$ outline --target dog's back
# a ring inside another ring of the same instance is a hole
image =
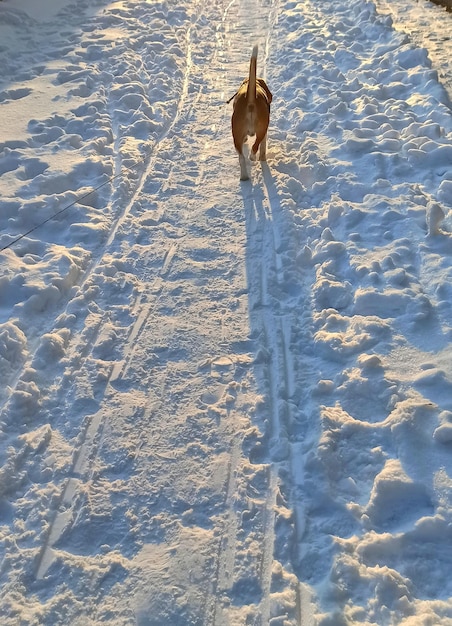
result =
[[[243,146],[249,136],[256,136],[256,140],[252,148],[252,158],[256,155],[259,146],[261,146],[260,159],[265,161],[265,143],[270,115],[270,104],[272,100],[272,95],[264,80],[256,77],[258,47],[255,46],[251,55],[249,77],[243,81],[234,99],[234,108],[232,118],[232,132],[235,147],[238,153],[241,167],[241,179],[248,179],[243,154]]]

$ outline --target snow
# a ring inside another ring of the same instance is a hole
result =
[[[304,626],[452,624],[451,539],[452,517],[452,148],[450,15],[438,6],[406,0],[299,2],[291,0],[146,2],[135,0],[4,0],[0,4],[0,423],[0,613],[2,626],[112,625],[241,625]],[[252,180],[241,183],[230,132],[231,107],[225,104],[245,77],[253,45],[259,45],[258,70],[273,92],[267,163],[248,163]]]

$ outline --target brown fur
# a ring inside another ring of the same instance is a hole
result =
[[[248,137],[255,136],[255,141],[251,149],[250,159],[255,160],[259,148],[259,160],[266,161],[266,141],[270,115],[270,104],[272,100],[272,95],[265,82],[262,78],[256,78],[257,50],[256,46],[251,57],[250,64],[249,78],[243,81],[234,99],[234,106],[231,123],[234,145],[238,153],[241,170],[241,181],[249,178],[246,167],[246,162],[243,153],[243,147]]]

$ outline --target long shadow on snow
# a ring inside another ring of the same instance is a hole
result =
[[[297,267],[296,254],[290,254],[290,249],[297,250],[296,228],[291,219],[291,213],[282,206],[275,180],[267,163],[262,163],[262,176],[255,175],[255,181],[241,184],[247,232],[247,278],[249,298],[250,333],[254,343],[254,370],[260,393],[266,399],[264,413],[256,416],[264,432],[262,439],[249,452],[250,462],[273,464],[278,474],[278,490],[292,512],[292,520],[282,519],[277,515],[275,521],[275,540],[273,556],[282,563],[289,563],[299,580],[314,584],[324,578],[331,569],[335,551],[331,535],[350,536],[356,523],[347,510],[329,494],[327,476],[321,463],[317,461],[315,470],[305,468],[305,459],[298,456],[297,442],[311,440],[313,448],[317,446],[320,417],[320,406],[311,392],[317,381],[316,368],[311,356],[315,353],[311,330],[313,326],[309,277]],[[304,466],[301,472],[306,478],[302,485],[297,482],[296,475],[301,473],[293,464]]]

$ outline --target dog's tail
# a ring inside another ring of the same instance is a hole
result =
[[[249,78],[246,97],[249,111],[251,111],[254,109],[254,105],[256,98],[256,71],[258,50],[258,46],[256,44],[253,48],[251,57],[250,61]]]

